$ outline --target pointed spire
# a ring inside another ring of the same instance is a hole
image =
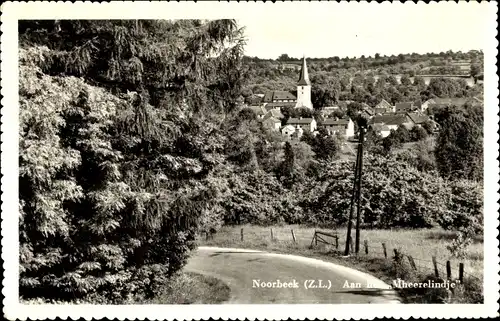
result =
[[[308,85],[310,86],[311,84],[309,79],[307,67],[305,55],[304,54],[303,59],[302,66],[299,79],[298,86],[304,86]]]

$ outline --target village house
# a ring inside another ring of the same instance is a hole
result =
[[[393,106],[384,99],[383,99],[375,106],[374,111],[377,114],[383,114],[393,112],[395,111],[395,107]]]
[[[261,106],[262,104],[262,97],[259,96],[254,94],[255,95],[248,96],[250,97],[245,98],[245,103],[250,106]]]
[[[282,128],[282,134],[290,139],[291,138],[300,138],[303,134],[303,129],[300,127],[298,127],[298,128],[292,125],[287,125]]]
[[[434,98],[430,99],[423,103],[421,107],[421,111],[426,111],[431,107],[436,107],[455,106],[460,107],[468,103],[474,106],[480,105],[484,104],[483,103],[479,98],[475,97],[471,98]]]
[[[413,112],[415,113],[407,113],[407,114],[410,119],[414,124],[415,125],[420,127],[426,122],[429,120],[429,117],[426,115],[419,113]]]
[[[411,111],[421,111],[422,105],[423,104],[421,100],[416,100],[413,104],[414,109]]]
[[[271,109],[267,111],[267,112],[263,118],[263,120],[267,120],[265,119],[272,117],[279,119],[285,118],[284,117],[284,116],[279,109]]]
[[[338,106],[326,106],[328,107],[323,107],[321,111],[321,115],[324,117],[327,117],[334,113],[335,111],[339,111],[340,109],[340,107]]]
[[[265,103],[264,105],[266,109],[268,111],[272,109],[282,110],[282,108],[287,107],[295,108],[296,102],[272,102],[270,103]]]
[[[301,118],[290,118],[288,119],[286,124],[294,126],[296,129],[300,128],[304,131],[307,131],[311,133],[315,131],[317,127],[317,123],[315,119],[313,118],[305,118],[299,117]]]
[[[278,64],[278,68],[282,70],[300,70],[301,66],[300,63],[290,62],[283,62]]]
[[[265,94],[262,100],[263,104],[274,103],[279,103],[288,102],[295,103],[297,100],[296,96],[291,93],[292,92],[284,91],[270,91]]]
[[[369,119],[375,115],[375,110],[366,104],[364,104],[362,109],[361,111],[361,115],[366,118],[370,118]]]
[[[405,113],[410,112],[416,109],[416,108],[413,102],[402,102],[400,103],[396,103],[394,111],[396,113]]]
[[[272,131],[279,131],[281,127],[281,120],[272,116],[265,119],[264,119],[262,123],[264,127]]]
[[[390,113],[392,114],[377,115],[373,117],[370,121],[370,125],[376,125],[374,124],[385,125],[389,130],[397,130],[398,126],[404,125],[407,129],[411,129],[414,125],[413,121],[410,118],[407,114],[394,114]]]
[[[267,110],[262,106],[249,106],[248,108],[254,111],[254,112],[259,120],[262,120],[267,113]]]
[[[339,119],[329,118],[331,119],[326,119],[319,124],[318,123],[318,127],[325,128],[329,135],[338,134],[342,135],[348,138],[354,137],[354,122],[349,118]]]
[[[384,138],[390,135],[391,130],[387,125],[378,123],[377,124],[373,124],[369,126],[369,129],[374,131],[380,133],[381,137]]]

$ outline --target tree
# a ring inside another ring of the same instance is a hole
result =
[[[394,130],[391,130],[390,134],[386,137],[383,140],[382,145],[385,152],[385,153],[389,153],[392,149],[401,147],[402,145],[400,138],[398,136]]]
[[[334,136],[328,134],[328,132],[323,127],[318,130],[318,132],[315,137],[313,146],[311,146],[315,154],[318,159],[328,160],[336,156],[340,149],[338,142]]]
[[[354,120],[355,119],[356,119],[363,109],[363,104],[358,102],[353,102],[348,104],[346,109],[347,109],[346,113],[348,117]]]
[[[392,156],[387,157],[378,155],[367,154],[364,159],[363,182],[363,192],[361,202],[362,221],[379,228],[398,227],[418,228],[436,226],[438,225],[438,221],[450,205],[447,201],[448,192],[446,182],[430,173],[423,173]],[[338,161],[325,165],[324,173],[317,179],[323,181],[328,185],[324,189],[310,188],[308,192],[304,197],[303,206],[312,210],[305,213],[305,217],[317,224],[324,222],[333,222],[344,225],[347,220],[353,175],[353,166],[352,161]]]
[[[400,125],[397,129],[394,134],[401,144],[407,143],[411,141],[411,135],[406,126],[402,125]]]
[[[409,86],[412,85],[411,79],[410,79],[408,75],[402,75],[401,80],[401,84],[405,86]]]
[[[276,59],[279,61],[290,61],[292,58],[289,57],[288,54],[282,54]]]
[[[398,84],[398,82],[395,76],[393,75],[389,75],[388,79],[387,77],[387,81],[390,85],[394,86],[397,86]]]
[[[471,66],[470,73],[473,78],[477,77],[482,71],[481,65],[477,63],[472,63]]]
[[[279,176],[283,176],[290,179],[294,170],[295,160],[294,152],[290,142],[286,142],[285,144],[284,151],[284,159],[281,166],[281,172]]]
[[[445,109],[440,117],[440,131],[437,139],[436,154],[436,158],[439,170],[442,176],[454,179],[465,178],[476,180],[482,179],[483,173],[483,115],[481,106],[470,106],[467,110],[452,108]]]
[[[420,90],[423,90],[426,86],[425,81],[421,76],[417,76],[414,78],[413,85],[416,87]]]
[[[250,97],[253,93],[251,89],[249,88],[244,88],[243,90],[242,88],[241,95],[245,98],[246,98]]]
[[[327,78],[323,76],[317,76],[312,79],[312,81],[314,84],[312,91],[312,103],[316,109],[321,109],[322,107],[329,106],[333,104],[338,102],[341,89],[341,85],[340,81],[337,77]]]
[[[412,142],[413,141],[420,141],[426,139],[428,136],[428,134],[426,130],[422,127],[418,126],[414,126],[411,130],[410,133]]]
[[[210,172],[217,160],[212,153],[221,147],[214,132],[218,118],[211,119],[205,115],[215,112],[225,113],[234,110],[241,91],[242,32],[232,20],[198,21],[194,20],[170,21],[63,20],[58,22],[50,21],[23,21],[19,23],[20,45],[20,212],[20,295],[24,298],[33,297],[72,300],[98,294],[107,302],[123,302],[132,295],[153,296],[163,281],[185,264],[189,251],[195,247],[195,236],[201,219],[215,197],[216,189],[196,183]],[[205,124],[201,129],[196,118]]]
[[[429,119],[423,123],[422,126],[422,127],[427,133],[429,135],[434,133],[436,126],[436,124],[431,120]]]

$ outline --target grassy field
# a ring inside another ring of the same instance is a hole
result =
[[[469,248],[467,257],[463,259],[452,258],[446,247],[455,237],[455,233],[438,229],[404,230],[362,230],[360,241],[360,255],[352,255],[347,258],[342,255],[345,247],[346,228],[336,230],[316,229],[320,231],[339,234],[339,250],[335,246],[334,238],[324,237],[331,245],[320,243],[316,246],[312,241],[315,228],[293,225],[274,226],[270,227],[245,225],[233,227],[224,227],[207,240],[204,236],[200,238],[200,245],[258,249],[269,251],[301,255],[318,258],[351,267],[371,273],[390,283],[399,272],[393,270],[391,266],[391,259],[394,255],[394,248],[401,253],[412,256],[417,266],[417,273],[420,277],[434,274],[432,256],[436,256],[440,276],[446,276],[446,261],[450,260],[452,269],[452,278],[458,278],[458,266],[460,262],[464,263],[465,269],[465,277],[474,283],[474,287],[482,285],[483,267],[483,244],[481,239],[477,239]],[[389,259],[385,259],[382,243],[386,243],[386,248]],[[365,252],[364,243],[365,239],[368,243],[368,256]],[[294,231],[296,242],[293,241],[291,230]],[[241,241],[241,229],[243,229],[243,241]],[[271,229],[272,227],[273,240],[271,240]]]

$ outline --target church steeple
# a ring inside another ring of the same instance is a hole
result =
[[[302,66],[299,79],[298,86],[310,86],[311,84],[309,79],[306,61],[305,54],[303,57]]]
[[[312,109],[313,108],[311,100],[311,83],[309,79],[306,61],[305,54],[302,62],[302,66],[300,76],[297,86],[297,97],[296,108],[303,108],[303,107]]]

